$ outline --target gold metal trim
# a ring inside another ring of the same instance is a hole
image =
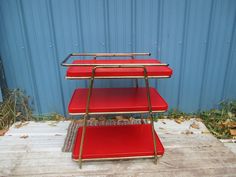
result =
[[[92,64],[94,63],[90,64],[86,63],[81,64],[75,63],[77,64],[73,63],[69,63],[71,64],[64,63],[63,66],[69,66],[73,67],[78,66],[106,66],[104,65],[109,66],[114,66],[119,68],[119,67],[123,65],[128,66],[168,66],[168,64],[164,63],[131,63],[123,64],[125,63],[109,64],[100,63]]]
[[[79,166],[81,170],[82,167],[82,155],[84,140],[86,128],[87,122],[86,118],[88,117],[89,113],[89,108],[91,97],[93,85],[94,82],[95,70],[93,70],[92,75],[92,77],[90,79],[90,83],[87,99],[86,108],[86,112],[84,116],[84,118],[82,134],[80,146],[79,157]]]
[[[149,111],[134,111],[130,112],[90,112],[89,114],[94,115],[98,114],[96,115],[106,114],[104,115],[109,114],[138,114],[145,113],[149,113]],[[83,115],[86,113],[69,113],[69,115],[75,116],[79,115]],[[168,110],[165,110],[161,111],[151,111],[154,113],[160,113],[165,112]]]
[[[83,145],[85,136],[85,132],[87,123],[86,118],[88,117],[89,113],[89,108],[90,100],[92,92],[93,85],[95,76],[96,69],[101,68],[115,68],[118,66],[114,65],[110,66],[105,65],[103,66],[97,66],[93,67],[92,73],[92,77],[90,79],[90,83],[88,95],[87,97],[86,110],[83,121],[84,121],[83,126],[81,141],[80,145],[79,156],[79,167],[82,168],[82,157]],[[117,67],[127,68],[134,68],[132,67],[139,68],[143,68],[144,72],[144,76],[146,88],[147,93],[148,105],[149,111],[145,113],[149,113],[149,114],[151,118],[152,131],[154,147],[154,162],[156,165],[157,161],[157,154],[156,145],[155,132],[154,128],[153,117],[152,113],[153,113],[151,104],[151,100],[149,87],[149,83],[148,79],[147,70],[145,66],[137,66],[139,65],[133,66],[132,66],[123,65]],[[111,114],[116,114],[116,112],[112,112]]]
[[[149,56],[152,54],[150,53],[72,53],[68,55],[61,63],[62,66],[80,66],[78,65],[70,64],[66,63],[71,57],[76,56],[93,56],[95,60],[98,57],[126,57],[143,56]]]
[[[122,160],[137,159],[148,159],[153,158],[153,154],[152,156],[140,156],[126,157],[122,157],[108,158],[98,158],[86,159],[82,159],[82,161],[100,161],[115,160]],[[80,160],[76,159],[73,159],[73,161],[77,162]],[[158,157],[162,157],[162,155],[157,155]]]
[[[70,55],[75,56],[88,56],[103,57],[110,57],[125,56],[129,56],[127,57],[132,56],[149,56],[152,54],[150,53],[73,53]]]
[[[93,78],[98,79],[135,79],[140,78],[138,79],[143,79],[143,76],[96,76]],[[92,77],[75,77],[65,76],[65,79],[72,80],[86,79],[90,79]],[[151,79],[154,78],[169,78],[172,76],[149,76],[147,77]]]

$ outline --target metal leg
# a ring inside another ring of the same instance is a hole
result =
[[[83,149],[84,139],[86,129],[87,121],[86,119],[88,115],[86,115],[88,114],[84,115],[84,119],[83,126],[82,134],[80,146],[79,157],[79,167],[81,170],[82,166],[82,153]]]
[[[155,134],[154,125],[152,112],[151,101],[149,86],[149,82],[148,80],[146,68],[144,68],[145,84],[146,84],[147,96],[148,100],[149,114],[151,118],[152,133],[154,146],[154,163],[157,164],[157,157],[156,142]]]
[[[92,90],[93,86],[94,79],[94,75],[95,69],[90,80],[90,84],[87,98],[86,108],[86,112],[84,116],[83,128],[82,133],[81,141],[80,145],[79,158],[79,166],[81,170],[82,167],[82,155],[84,140],[86,129],[87,122],[87,118],[89,114],[89,105],[90,103]]]
[[[139,79],[135,79],[135,85],[137,89],[139,87],[138,80]],[[134,60],[135,59],[134,56],[132,56],[130,57]]]
[[[154,125],[153,116],[151,112],[150,117],[151,115],[151,120],[152,132],[154,147],[154,163],[157,164],[157,156],[156,143],[155,132]]]
[[[88,93],[86,108],[86,112],[84,116],[84,121],[82,134],[80,146],[79,159],[79,165],[81,169],[82,167],[82,156],[83,146],[86,129],[87,122],[86,120],[89,114],[89,109],[90,99],[92,91],[95,74],[96,69],[102,67],[106,68],[119,67],[131,67],[132,69],[132,66],[121,66],[119,65],[117,66],[106,66],[108,67],[100,66],[101,67],[97,66],[94,67],[92,72],[92,76],[90,80],[90,85]],[[146,66],[133,66],[134,67],[140,67],[144,69],[144,78],[145,80],[147,93],[148,103],[149,112],[151,119],[152,132],[154,147],[154,162],[156,165],[157,161],[157,155],[156,144],[155,133],[153,119],[151,103],[151,99],[150,95],[149,84],[148,78],[147,71],[145,67]]]

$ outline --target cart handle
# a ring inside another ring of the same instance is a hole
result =
[[[126,57],[143,56],[149,56],[152,54],[150,53],[72,53],[70,54],[62,61],[61,65],[64,66],[89,66],[87,65],[93,66],[97,66],[100,64],[70,64],[66,63],[71,57],[76,56],[93,56],[96,60],[96,57]]]

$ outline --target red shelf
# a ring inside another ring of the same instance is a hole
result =
[[[84,140],[82,159],[85,160],[103,158],[139,157],[145,156],[149,157],[154,155],[154,149],[152,133],[151,124],[140,124],[138,125],[133,125],[99,126],[90,126],[86,128],[86,132]],[[80,143],[81,139],[82,131],[82,127],[79,127],[72,155],[73,160],[78,160],[79,156]],[[162,144],[156,133],[155,134],[156,141],[157,147],[157,155],[164,155],[164,149]]]
[[[95,77],[115,78],[116,77],[143,77],[144,73],[142,68],[98,68],[95,73]],[[155,59],[128,59],[124,60],[120,59],[116,60],[75,60],[74,59],[73,64],[105,64],[103,65],[110,64],[157,64],[161,62]],[[66,75],[66,77],[71,79],[75,78],[79,79],[80,78],[88,78],[92,76],[92,66],[73,66],[68,68]],[[151,77],[170,77],[172,74],[172,69],[167,66],[146,66],[148,76]]]
[[[143,113],[148,112],[148,104],[146,88],[93,88],[89,108],[89,114],[98,114],[125,113]],[[88,88],[77,88],[74,93],[69,104],[68,110],[71,115],[80,115],[85,113],[88,92]],[[150,87],[150,92],[152,108],[153,112],[163,112],[167,110],[168,106],[164,99],[160,96],[156,89]]]

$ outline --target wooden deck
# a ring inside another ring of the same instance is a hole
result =
[[[82,171],[79,167],[77,163],[72,161],[71,157],[71,153],[65,153],[61,152],[69,121],[61,122],[57,123],[53,122],[48,122],[40,123],[32,122],[20,128],[12,127],[5,136],[0,137],[0,176],[22,176],[26,177],[39,176],[120,176],[178,176],[185,177],[195,176],[199,177],[206,176],[218,177],[227,176],[236,176],[236,155],[232,152],[219,141],[209,133],[201,122],[196,123],[200,125],[200,129],[188,128],[193,120],[188,121],[178,124],[170,120],[160,120],[155,127],[165,147],[166,151],[165,155],[158,160],[158,164],[154,165],[151,159],[141,160],[110,161],[94,162],[84,162]],[[189,134],[191,130],[194,134]]]

